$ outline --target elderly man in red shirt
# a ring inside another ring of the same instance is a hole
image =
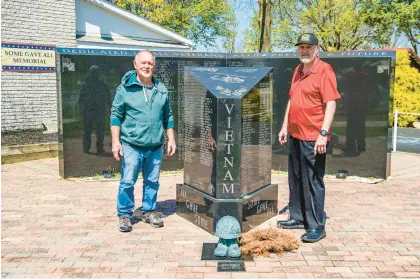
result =
[[[336,108],[336,102],[340,97],[337,88],[336,78],[332,67],[319,59],[319,52],[318,39],[314,34],[308,33],[300,36],[296,45],[298,49],[299,58],[302,63],[295,69],[289,94],[289,101],[287,106],[283,124],[279,134],[279,142],[283,144],[289,141],[289,149],[288,176],[290,192],[289,202],[290,220],[286,221],[279,221],[279,226],[285,229],[306,229],[306,233],[300,238],[305,242],[316,242],[326,237],[325,229],[326,215],[324,211],[325,187],[323,180],[325,171],[326,153],[327,144],[330,138],[330,128]]]

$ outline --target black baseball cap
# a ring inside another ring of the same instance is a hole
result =
[[[318,45],[318,40],[316,36],[312,33],[305,33],[300,36],[299,36],[297,44],[294,45],[297,46],[301,44]]]

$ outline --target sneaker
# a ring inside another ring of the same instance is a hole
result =
[[[129,217],[125,216],[121,216],[120,218],[119,216],[119,230],[122,232],[130,232],[132,229],[132,225]]]
[[[163,221],[159,215],[156,212],[152,211],[148,211],[150,212],[146,212],[142,215],[142,219],[144,222],[149,224],[156,228],[164,226]]]

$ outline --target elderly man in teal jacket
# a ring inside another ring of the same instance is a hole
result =
[[[138,178],[139,172],[142,171],[143,179],[143,186],[142,215],[141,220],[155,227],[163,227],[163,222],[159,215],[155,212],[157,196],[159,185],[159,178],[163,152],[164,133],[166,129],[168,139],[167,150],[167,155],[171,156],[175,153],[176,147],[174,132],[174,122],[168,92],[165,86],[153,77],[155,66],[155,57],[153,53],[147,50],[142,50],[136,56],[134,62],[134,70],[127,72],[122,79],[121,85],[117,89],[111,110],[112,154],[117,161],[121,160],[121,178],[118,191],[117,208],[119,219],[119,229],[123,232],[128,232],[132,230],[131,220],[134,208],[134,186]]]

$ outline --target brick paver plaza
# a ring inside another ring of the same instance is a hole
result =
[[[392,157],[392,177],[383,183],[370,184],[346,180],[326,179],[327,238],[315,244],[302,244],[298,250],[269,258],[257,258],[252,262],[246,262],[246,272],[236,273],[217,272],[216,261],[201,261],[202,242],[216,242],[217,238],[196,227],[175,214],[175,183],[182,183],[182,175],[162,176],[159,197],[159,208],[165,215],[165,227],[157,229],[143,223],[135,224],[131,233],[124,234],[118,231],[115,205],[118,181],[91,182],[63,180],[58,175],[58,158],[46,159],[6,165],[2,165],[2,219],[1,266],[2,278],[213,278],[361,278],[388,278],[392,277],[411,278],[420,278],[420,156],[396,153]],[[274,175],[272,181],[279,184],[279,208],[283,207],[288,199],[287,177]],[[275,226],[278,217],[274,217],[261,226]],[[141,187],[136,190],[136,206],[140,206]],[[298,230],[293,232],[298,238],[304,231]]]

